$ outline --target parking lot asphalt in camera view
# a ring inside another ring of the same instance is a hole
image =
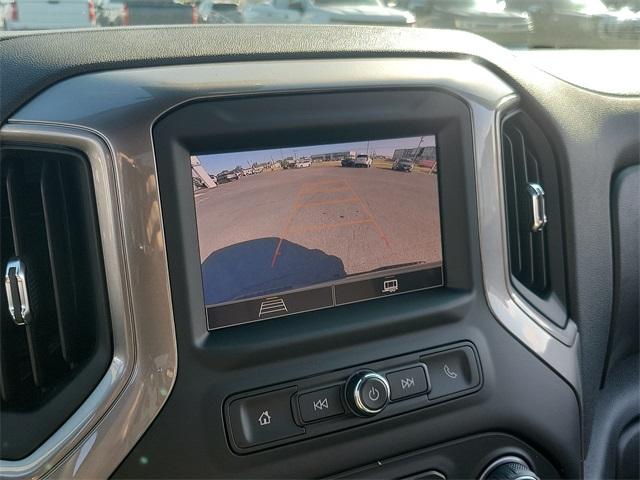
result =
[[[209,304],[268,294],[338,279],[351,275],[393,266],[441,263],[440,226],[437,185],[437,176],[419,172],[407,173],[378,168],[344,168],[337,166],[314,166],[308,168],[281,170],[243,177],[239,180],[197,193],[195,197],[200,252],[205,288],[205,300]]]

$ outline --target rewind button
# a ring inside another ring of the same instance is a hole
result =
[[[301,394],[298,398],[299,407],[302,420],[307,423],[342,414],[344,411],[341,398],[341,386],[334,386],[326,388],[308,393]]]

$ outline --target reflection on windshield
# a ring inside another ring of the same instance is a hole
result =
[[[345,5],[354,6],[380,6],[379,0],[315,0],[314,3],[319,6],[341,6]]]
[[[105,28],[119,26],[193,24],[343,24],[454,29],[472,32],[509,48],[640,48],[640,0],[55,0],[0,0],[0,30],[29,30],[83,28]]]

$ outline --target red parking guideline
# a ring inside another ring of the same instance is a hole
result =
[[[348,182],[344,180],[329,180],[318,182],[307,182],[302,184],[297,193],[284,228],[281,233],[275,250],[272,259],[272,269],[276,265],[284,238],[292,230],[298,233],[350,226],[369,223],[373,224],[382,240],[388,248],[391,248],[388,240],[381,227],[372,214],[369,208]],[[368,217],[368,219],[328,224],[309,225],[296,229],[291,229],[291,223],[299,210],[311,206],[347,203],[351,203],[356,202],[360,204]],[[300,201],[300,197],[304,195],[312,195],[318,193],[332,193],[339,191],[351,191],[352,197],[339,200],[331,200],[315,202],[308,202]],[[343,188],[328,188],[314,189],[313,187],[325,185],[337,185],[343,184]],[[311,191],[304,191],[307,186],[311,186]]]

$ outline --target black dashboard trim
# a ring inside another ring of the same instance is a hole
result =
[[[579,408],[575,392],[492,318],[482,287],[477,226],[472,130],[468,104],[453,96],[430,88],[368,91],[365,87],[362,91],[296,94],[277,101],[293,103],[296,97],[323,96],[322,108],[340,105],[343,113],[377,95],[388,102],[424,97],[433,109],[419,108],[416,116],[426,125],[433,122],[441,150],[443,225],[448,287],[340,307],[330,313],[326,310],[250,324],[237,328],[206,332],[199,257],[197,251],[194,204],[187,156],[222,140],[216,110],[221,118],[234,118],[229,112],[237,103],[255,104],[253,113],[268,111],[269,96],[221,98],[184,105],[161,118],[153,130],[174,309],[178,320],[176,325],[181,367],[172,396],[145,436],[115,473],[114,478],[178,476],[316,477],[331,474],[322,458],[332,458],[330,469],[347,469],[383,455],[397,454],[460,436],[464,432],[488,430],[496,425],[521,432],[529,425],[535,430],[524,437],[544,445],[544,452],[575,476],[579,470]],[[301,378],[355,364],[367,364],[383,355],[390,357],[463,340],[473,341],[482,364],[485,387],[475,395],[346,430],[242,457],[221,446],[226,442],[222,404],[229,394],[252,389],[261,385],[276,385],[289,378]],[[187,436],[194,440],[180,447],[180,462],[172,461],[165,438]],[[515,401],[506,391],[518,378],[529,378]],[[259,118],[241,125],[255,133]],[[301,142],[308,139],[310,125],[319,128],[312,117],[306,135],[303,124]],[[138,459],[144,453],[153,467],[140,466]],[[321,122],[318,134],[332,132]],[[427,424],[432,431],[426,439],[424,433]],[[339,455],[343,448],[351,452],[349,456]],[[184,418],[184,411],[200,412]],[[381,129],[374,116],[370,124]],[[510,358],[509,366],[500,360]]]
[[[4,85],[0,97],[0,125],[31,98],[48,87],[64,79],[91,72],[130,68],[238,61],[280,60],[285,59],[395,57],[467,58],[483,64],[507,80],[510,76],[519,86],[536,85],[529,80],[531,72],[554,79],[555,83],[576,88],[517,59],[507,50],[481,37],[462,31],[331,25],[289,25],[253,26],[246,25],[192,26],[178,26],[96,29],[40,32],[0,33],[0,57],[3,67],[0,71],[0,85]]]

